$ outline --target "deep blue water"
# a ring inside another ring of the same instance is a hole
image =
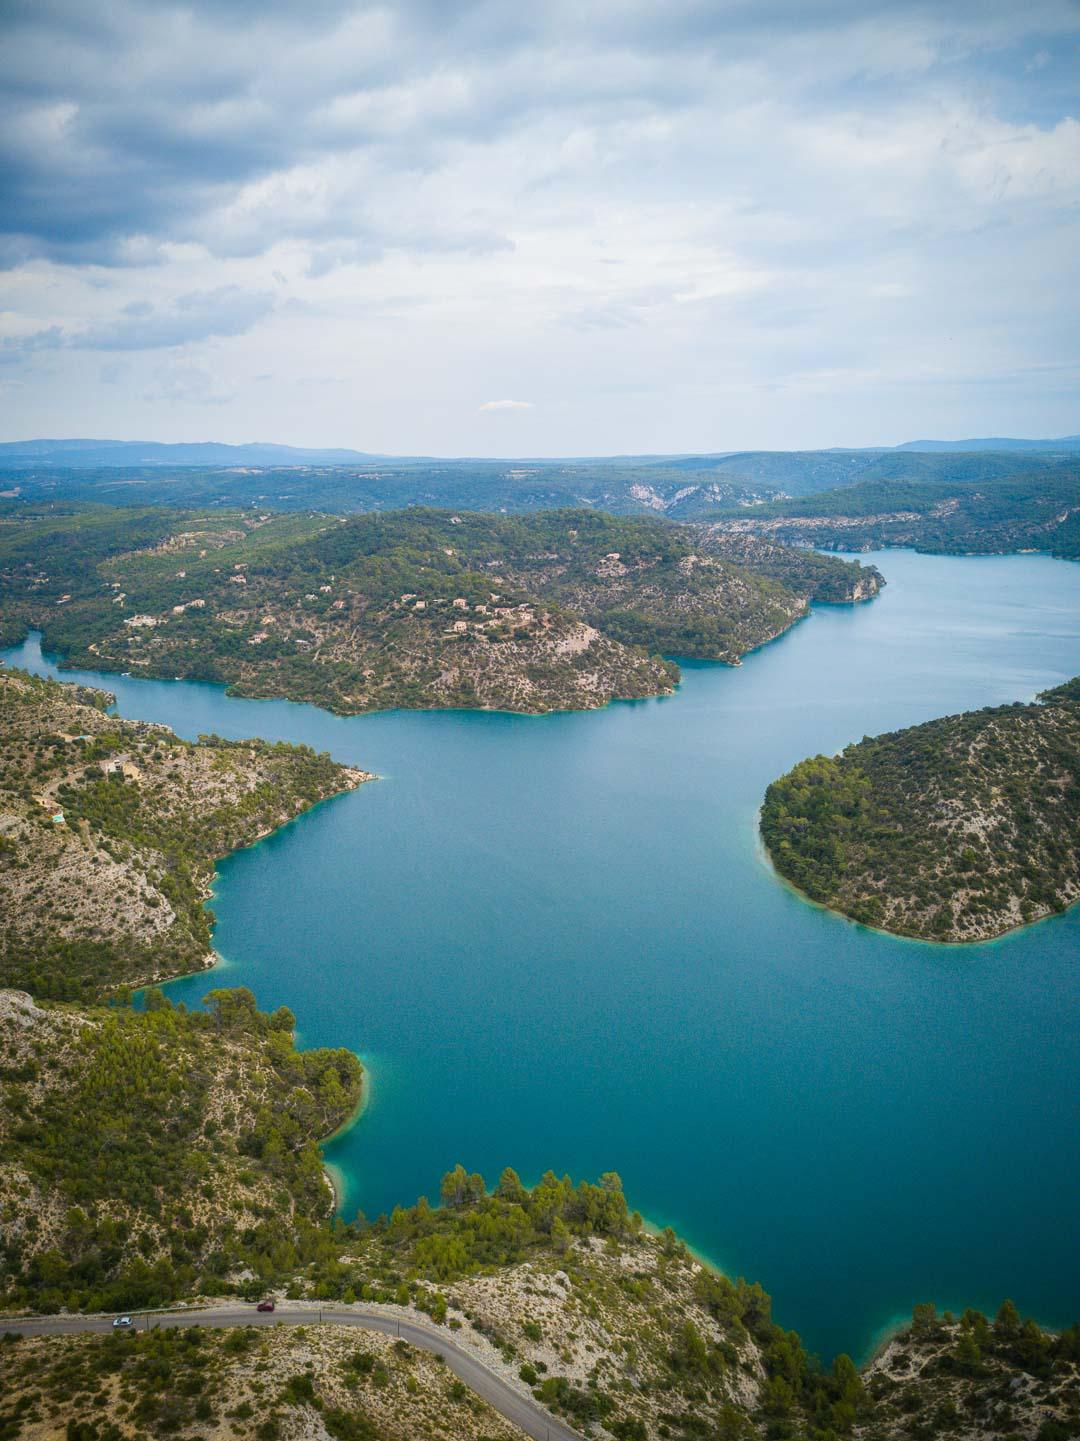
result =
[[[802,756],[943,713],[1025,697],[1080,672],[1080,567],[1038,556],[966,559],[889,552],[874,558],[890,581],[879,600],[854,608],[826,607],[736,669],[691,663],[676,697],[540,719],[478,713],[395,713],[342,720],[305,705],[230,699],[211,686],[104,677],[124,714],[165,721],[187,737],[203,731],[303,741],[380,773],[381,781],[330,802],[222,866],[215,901],[223,983],[250,985],[264,1006],[292,1006],[305,1044],[347,1044],[370,1066],[370,1105],[358,1125],[328,1148],[346,1186],[345,1211],[373,1214],[437,1191],[440,1174],[459,1160],[493,1180],[506,1163],[532,1181],[547,1167],[579,1177],[619,1170],[631,1201],[656,1223],[669,1224],[728,1271],[757,1279],[774,1295],[774,1315],[822,1353],[865,1351],[878,1331],[919,1299],[994,1309],[1006,1294],[1046,1324],[1070,1323],[1080,1313],[1077,972],[1080,909],[989,945],[941,948],[873,934],[806,903],[775,880],[756,847],[755,815],[766,783]],[[213,982],[204,975],[173,984],[172,995],[195,1004]],[[55,674],[32,643],[5,658]]]

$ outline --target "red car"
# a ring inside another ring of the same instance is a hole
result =
[[[275,1309],[275,1301],[272,1299],[259,1302],[256,1308],[258,1312],[272,1313]]]

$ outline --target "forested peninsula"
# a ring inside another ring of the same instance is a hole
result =
[[[1041,694],[1037,703],[999,706],[948,717],[851,744],[837,757],[820,756],[801,762],[767,789],[761,814],[761,835],[778,872],[812,899],[859,921],[901,935],[948,942],[985,940],[1064,909],[1080,896],[1080,678]]]
[[[876,569],[710,528],[571,510],[512,517],[419,509],[349,517],[252,511],[208,513],[56,505],[37,509],[12,505],[0,513],[0,635],[11,643],[35,626],[68,663],[141,674],[225,682],[239,694],[307,700],[342,714],[397,707],[459,707],[531,712],[598,707],[614,699],[669,694],[680,676],[672,654],[734,663],[805,616],[812,601],[851,602],[873,598],[882,582]]]
[[[370,778],[306,747],[205,737],[195,744],[180,740],[165,726],[124,719],[108,713],[112,695],[8,670],[0,672],[0,984],[18,986],[55,999],[83,999],[113,988],[174,976],[211,962],[211,917],[204,907],[217,858],[251,843],[315,803]]]

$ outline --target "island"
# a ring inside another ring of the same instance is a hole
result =
[[[777,871],[808,897],[859,922],[900,935],[941,942],[982,941],[1063,910],[1080,896],[1080,677],[1040,695],[1037,702],[985,708],[860,741],[835,756],[806,759],[768,787],[760,814],[761,836]]]
[[[874,568],[771,543],[751,542],[722,528],[569,510],[514,516],[423,509],[345,516],[257,511],[193,512],[58,505],[9,509],[0,536],[0,637],[15,643],[33,626],[68,663],[141,675],[188,678],[227,684],[236,694],[310,701],[344,715],[394,707],[495,709],[529,713],[601,707],[612,700],[670,694],[679,680],[675,655],[733,663],[804,618],[812,601],[852,603],[876,596],[883,579]]]

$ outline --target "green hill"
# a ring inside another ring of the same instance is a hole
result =
[[[804,616],[812,599],[870,599],[882,581],[875,570],[774,545],[733,549],[715,530],[573,510],[514,517],[417,509],[351,517],[291,514],[13,507],[0,531],[0,634],[15,641],[35,626],[69,662],[104,669],[223,682],[243,694],[308,700],[345,714],[394,707],[469,707],[532,712],[596,707],[616,699],[669,693],[679,678],[671,654],[733,663]]]
[[[1003,706],[947,717],[850,745],[837,757],[818,756],[800,763],[768,788],[761,813],[761,834],[778,871],[812,899],[862,922],[900,934],[942,941],[983,940],[1064,909],[1080,896],[1080,679],[1042,694],[1039,704]]]

